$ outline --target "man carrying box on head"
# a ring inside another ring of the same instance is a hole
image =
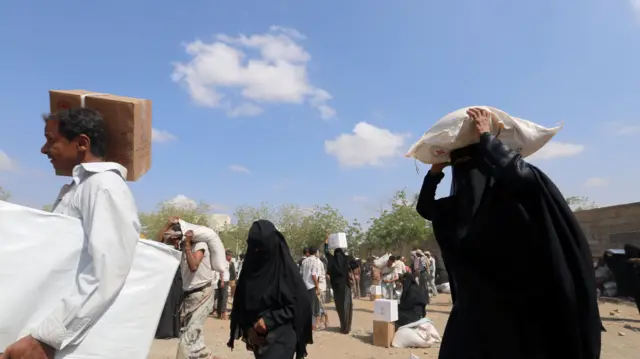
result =
[[[42,359],[53,358],[56,352],[70,345],[78,345],[93,325],[116,298],[123,287],[132,265],[141,228],[134,199],[125,181],[127,170],[119,164],[103,161],[107,150],[103,117],[98,112],[85,108],[77,108],[46,115],[44,132],[46,141],[40,152],[48,156],[57,174],[72,174],[73,180],[63,187],[51,211],[80,219],[85,233],[86,247],[92,261],[78,271],[76,288],[66,297],[61,299],[57,309],[28,335],[7,348],[1,359]]]

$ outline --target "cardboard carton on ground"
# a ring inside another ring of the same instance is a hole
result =
[[[382,298],[382,287],[379,285],[372,285],[370,289],[370,300],[373,301],[377,300]]]
[[[150,100],[97,93],[84,90],[50,90],[50,111],[54,113],[66,109],[84,107],[93,109],[101,113],[105,122],[107,137],[107,154],[105,159],[110,162],[116,162],[124,166],[128,170],[127,181],[136,181],[146,173],[151,168],[152,104]],[[70,176],[72,173],[55,173],[62,176]]]
[[[348,248],[347,241],[346,233],[336,233],[330,235],[328,241],[328,245],[330,249],[342,248],[344,249]]]
[[[393,322],[377,321],[373,321],[373,345],[375,346],[387,348],[391,347],[392,340],[395,334],[395,325]]]
[[[378,299],[374,302],[373,321],[390,322],[394,322],[398,320],[398,300]]]

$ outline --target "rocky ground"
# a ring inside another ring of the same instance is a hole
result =
[[[365,300],[355,300],[353,329],[351,335],[343,335],[331,330],[317,332],[314,336],[315,344],[308,347],[309,358],[352,359],[373,359],[377,358],[406,359],[413,353],[419,358],[437,358],[438,347],[422,349],[399,349],[374,347],[372,343],[372,313],[373,303]],[[635,359],[639,357],[640,349],[640,316],[635,306],[625,302],[609,302],[600,302],[600,310],[607,333],[603,333],[603,342],[602,359]],[[239,341],[236,345],[236,349],[232,352],[225,345],[229,337],[228,322],[210,318],[206,324],[206,342],[220,358],[248,359],[253,357]],[[442,335],[451,307],[450,296],[440,294],[428,307],[428,317],[434,321],[437,328]],[[156,340],[153,344],[149,359],[175,359],[177,340]],[[338,317],[330,305],[330,319],[335,326],[338,322]]]

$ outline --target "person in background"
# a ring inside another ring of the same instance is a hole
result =
[[[394,256],[390,256],[387,262],[387,266],[383,268],[381,275],[382,287],[382,293],[383,299],[396,299],[395,290],[395,283],[398,279],[398,275],[396,269],[394,268],[395,258]]]
[[[227,320],[227,306],[229,290],[230,271],[231,261],[233,254],[231,250],[226,250],[226,262],[224,270],[220,274],[220,278],[218,282],[218,295],[216,299],[217,303],[216,312],[218,319]]]
[[[326,303],[327,283],[326,266],[320,258],[320,251],[316,250],[315,255],[318,262],[318,276],[319,288],[320,292],[318,298],[320,309],[320,319],[324,329],[328,328],[330,324],[329,321],[328,314],[326,311],[324,304]]]
[[[319,280],[320,268],[321,264],[315,255],[317,250],[313,248],[308,248],[305,259],[301,262],[300,270],[301,276],[306,287],[308,296],[311,303],[312,313],[313,318],[312,325],[315,331],[317,321],[320,316],[320,305],[318,297],[320,293]]]
[[[309,249],[308,247],[304,247],[302,253],[303,251],[302,256],[299,260],[297,264],[299,268],[301,267],[302,263],[309,255]]]
[[[46,141],[40,152],[48,157],[56,172],[73,175],[71,183],[64,186],[53,206],[53,212],[78,218],[84,230],[86,245],[92,261],[78,273],[75,284],[69,295],[56,304],[56,308],[41,322],[35,324],[30,333],[7,347],[2,357],[12,359],[36,359],[53,358],[56,352],[70,345],[78,345],[99,319],[104,311],[118,296],[132,265],[141,228],[134,199],[126,182],[127,170],[119,164],[105,161],[107,142],[104,120],[98,112],[85,108],[76,108],[44,116],[44,134]]]
[[[381,278],[382,270],[374,264],[376,259],[377,258],[371,257],[371,285],[373,286],[377,286],[381,284]]]
[[[307,356],[306,346],[313,343],[311,304],[304,283],[284,237],[270,221],[260,220],[253,223],[249,231],[247,242],[246,260],[243,266],[243,273],[238,282],[231,314],[230,338],[227,344],[233,351],[235,339],[245,340],[247,349],[254,353],[255,359],[301,359]]]
[[[237,265],[235,259],[233,258],[233,254],[231,250],[227,250],[226,252],[227,260],[229,264],[229,283],[230,299],[231,301],[235,293],[236,288],[237,272]]]
[[[167,223],[168,227],[163,236],[165,242],[173,243],[174,247],[183,253],[180,265],[183,281],[184,299],[181,311],[181,329],[178,344],[176,359],[208,358],[212,356],[211,350],[206,346],[204,338],[204,323],[213,307],[212,271],[210,261],[210,254],[207,243],[203,242],[192,243],[194,232],[190,230],[183,233],[177,217],[171,217]]]
[[[240,253],[239,256],[237,268],[237,278],[239,279],[241,273],[244,260],[244,254]]]
[[[370,265],[366,259],[360,261],[360,293],[361,297],[364,296],[369,296],[369,291],[371,284],[371,270]]]
[[[350,261],[349,259],[350,279],[350,285],[353,290],[353,298],[358,299],[361,297],[360,286],[361,275],[359,261],[349,255]]]
[[[428,262],[427,258],[422,250],[416,249],[414,252],[414,259],[413,263],[414,269],[414,277],[418,279],[418,283],[421,288],[426,292],[424,293],[429,293],[429,286],[430,286],[428,270]]]
[[[402,278],[403,284],[403,288],[399,304],[398,305],[398,319],[396,322],[396,329],[405,325],[416,322],[426,316],[426,305],[428,304],[429,298],[428,294],[423,288],[419,286],[414,277],[409,273],[405,273]]]
[[[394,284],[394,296],[396,297],[401,293],[402,285],[402,279],[401,279],[404,273],[406,273],[406,266],[404,262],[398,256],[394,256],[395,260],[393,263],[393,267],[396,273],[396,280]]]
[[[350,272],[348,259],[342,248],[335,249],[333,255],[329,252],[328,235],[324,245],[325,254],[328,260],[330,280],[334,298],[336,310],[339,317],[340,325],[340,333],[344,334],[348,334],[351,329],[353,310],[351,289],[349,281]]]
[[[218,298],[222,295],[220,294],[220,290],[218,287],[218,281],[219,283],[221,277],[221,273],[217,271],[212,271],[212,283],[214,288],[212,309],[210,314],[213,316],[217,316],[218,300]]]
[[[427,277],[428,288],[431,296],[433,297],[437,296],[438,292],[437,288],[435,284],[436,266],[436,261],[435,257],[433,257],[429,251],[424,252],[426,259]]]

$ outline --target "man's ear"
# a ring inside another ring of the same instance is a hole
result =
[[[77,149],[80,151],[86,152],[90,151],[91,142],[87,135],[81,134],[76,139]]]

